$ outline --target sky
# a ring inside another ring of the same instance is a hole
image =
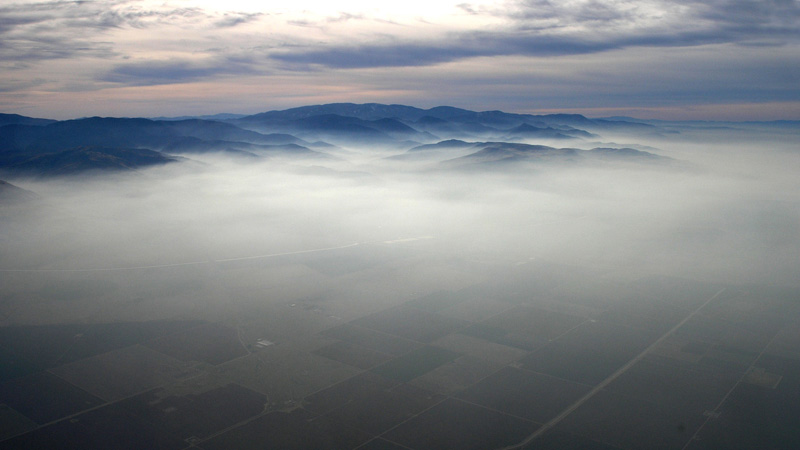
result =
[[[177,116],[227,112],[247,114],[313,104],[340,102],[398,103],[427,108],[444,104],[468,109],[531,113],[571,112],[596,117],[620,115],[655,119],[746,120],[800,119],[800,0],[485,0],[324,1],[166,0],[50,1],[0,0],[0,112],[59,119],[93,116]]]

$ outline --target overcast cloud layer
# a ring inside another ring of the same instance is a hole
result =
[[[121,0],[96,2],[90,1],[17,2],[0,5],[0,111],[59,118],[87,115],[160,115],[220,112],[251,112],[331,101],[412,103],[421,106],[448,104],[475,109],[499,109],[519,111],[566,110],[594,113],[628,113],[640,116],[751,119],[800,118],[800,94],[795,86],[800,72],[800,3],[794,0],[746,1],[565,1],[531,0],[469,2],[413,2],[379,6],[360,1],[338,2],[336,6],[305,1],[282,7],[233,1],[224,3],[173,0],[166,2]]]

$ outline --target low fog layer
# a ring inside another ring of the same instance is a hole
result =
[[[35,200],[0,206],[0,263],[5,301],[0,305],[0,325],[42,323],[64,320],[99,321],[134,320],[172,316],[204,318],[240,301],[280,302],[339,295],[337,289],[361,292],[377,304],[401,297],[488,280],[515,266],[557,267],[579,280],[581,272],[622,284],[651,274],[718,283],[797,285],[800,248],[800,191],[796,178],[800,165],[796,131],[682,129],[680,134],[654,138],[605,135],[582,147],[633,147],[676,160],[674,165],[608,163],[572,166],[525,163],[506,169],[458,170],[427,160],[398,162],[387,158],[403,152],[371,146],[335,149],[336,158],[295,161],[205,154],[188,156],[179,162],[129,173],[46,179],[10,179],[13,184],[39,195]],[[330,271],[353,275],[351,284],[340,278],[332,285]],[[229,295],[232,286],[242,297]]]

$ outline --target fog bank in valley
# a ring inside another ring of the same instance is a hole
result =
[[[180,162],[124,174],[12,180],[16,185],[38,194],[37,201],[3,206],[0,263],[7,299],[0,307],[4,324],[47,322],[69,315],[81,320],[131,320],[138,314],[203,317],[236,302],[276,302],[359,293],[377,304],[408,295],[500,278],[522,266],[555,268],[579,281],[582,273],[622,284],[647,276],[677,277],[715,283],[796,285],[800,248],[800,192],[796,179],[800,164],[795,135],[784,130],[770,141],[765,131],[728,133],[724,130],[684,129],[680,135],[655,138],[604,136],[604,141],[629,142],[680,162],[672,166],[607,163],[577,166],[524,163],[508,169],[464,170],[449,168],[429,159],[398,165],[386,158],[401,152],[367,146],[340,150],[333,159],[305,161],[228,157],[214,154],[190,155]],[[70,288],[76,292],[73,304],[66,297]]]

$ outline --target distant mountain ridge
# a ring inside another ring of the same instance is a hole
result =
[[[472,149],[476,151],[467,155],[442,161],[440,165],[445,168],[484,168],[504,165],[535,162],[553,164],[581,164],[603,162],[657,163],[664,164],[673,162],[673,159],[630,148],[606,148],[600,147],[587,150],[582,150],[574,148],[558,148],[547,146],[515,143],[495,142],[473,144]]]
[[[144,149],[91,147],[79,147],[58,152],[39,155],[6,167],[6,169],[19,174],[47,177],[72,175],[92,171],[130,171],[150,166],[167,164],[177,160],[161,153]]]
[[[641,122],[590,118],[576,114],[531,115],[491,111],[475,111],[449,106],[441,106],[425,109],[405,105],[369,103],[332,103],[265,112],[251,115],[223,114],[195,117],[191,116],[155,119],[96,117],[59,121],[30,118],[14,114],[0,114],[0,169],[11,172],[50,174],[79,173],[86,170],[117,170],[143,166],[144,154],[134,154],[138,150],[152,152],[157,155],[182,154],[186,155],[219,152],[253,158],[281,156],[292,158],[326,158],[329,152],[347,152],[347,147],[359,147],[372,151],[412,153],[446,151],[451,152],[459,146],[464,151],[478,143],[499,143],[492,151],[487,145],[477,149],[485,158],[491,151],[494,158],[505,151],[505,160],[514,161],[510,154],[516,152],[516,158],[530,160],[534,154],[527,145],[538,145],[564,157],[564,149],[549,146],[557,141],[576,142],[610,131],[622,131],[637,134],[660,134],[660,126]],[[640,155],[618,149],[615,157],[642,160]],[[416,157],[401,155],[396,158],[411,161]],[[535,154],[538,159],[547,152]],[[603,151],[607,158],[611,151]]]
[[[335,115],[358,118],[364,120],[373,120],[385,118],[402,118],[415,120],[425,115],[426,110],[410,106],[394,104],[390,105],[374,103],[361,104],[347,103],[331,103],[333,104],[313,105],[305,106],[283,110],[274,110],[247,116],[240,119],[258,121],[279,118],[283,120],[291,120],[304,119],[315,116],[324,115]]]
[[[192,119],[208,120],[221,121],[227,120],[236,119],[247,116],[246,114],[222,113],[209,115],[189,116],[180,116],[168,117],[164,116],[154,117],[149,117],[149,119],[159,121],[176,121]]]
[[[55,120],[47,119],[34,118],[23,116],[16,114],[6,114],[0,113],[0,126],[16,124],[19,125],[46,125],[50,123],[56,122]]]
[[[53,122],[45,125],[28,125],[20,123],[0,126],[0,168],[9,171],[22,170],[27,173],[33,171],[32,164],[40,164],[42,171],[49,173],[53,171],[51,164],[59,153],[78,148],[145,150],[160,153],[200,153],[214,151],[242,154],[252,154],[274,155],[290,152],[297,155],[310,156],[324,156],[304,146],[310,144],[289,134],[265,134],[243,129],[229,123],[191,119],[176,121],[157,121],[140,118],[110,118],[92,117],[88,118]],[[90,158],[75,166],[87,169],[111,169],[103,158],[95,159]],[[123,167],[126,163],[117,161]]]
[[[334,103],[332,104],[305,106],[291,109],[270,111],[247,116],[232,120],[235,122],[253,124],[297,120],[323,115],[335,115],[357,118],[363,120],[375,120],[385,118],[391,118],[406,122],[414,122],[428,118],[439,119],[440,121],[462,123],[476,123],[510,128],[525,124],[544,126],[550,125],[573,126],[583,126],[593,128],[611,128],[630,127],[639,130],[657,130],[654,126],[639,122],[616,121],[601,119],[590,119],[578,114],[560,114],[538,115],[508,113],[501,111],[485,111],[479,112],[448,106],[440,106],[428,109],[424,109],[397,104],[389,105],[373,103],[362,104],[346,103]]]

